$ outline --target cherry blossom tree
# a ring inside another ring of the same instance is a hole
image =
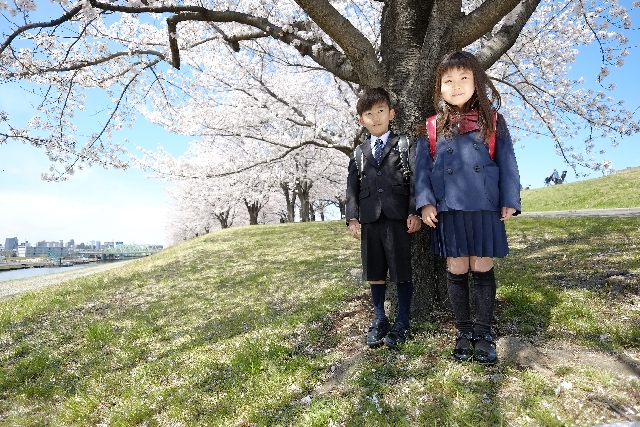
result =
[[[307,147],[280,161],[276,166],[279,176],[280,185],[286,208],[286,217],[288,222],[294,222],[295,217],[304,222],[315,220],[314,212],[318,209],[323,213],[328,206],[337,205],[333,198],[334,194],[343,194],[345,190],[344,179],[348,159],[344,155],[332,150],[325,150],[314,147]],[[299,210],[297,216],[295,209],[297,205]]]
[[[168,219],[167,228],[170,243],[174,243],[200,235],[208,233],[214,230],[228,228],[233,225],[238,207],[238,200],[230,196],[230,192],[206,180],[179,180],[164,188],[171,203],[172,208]]]
[[[385,86],[396,100],[395,130],[408,133],[432,111],[433,78],[436,64],[446,52],[463,48],[474,52],[504,95],[503,113],[516,137],[546,136],[573,168],[601,169],[604,140],[613,143],[640,130],[634,109],[627,109],[613,97],[614,86],[606,80],[611,67],[622,66],[628,53],[625,33],[631,25],[628,13],[616,0],[427,0],[303,0],[173,1],[169,0],[57,1],[59,12],[34,22],[35,1],[0,0],[0,6],[5,22],[0,50],[0,82],[28,81],[40,85],[42,98],[33,119],[25,124],[14,123],[7,112],[0,113],[0,144],[17,139],[43,148],[53,163],[44,179],[63,179],[85,165],[125,168],[128,164],[122,145],[112,139],[113,132],[131,123],[138,112],[173,131],[201,137],[221,136],[245,142],[249,139],[263,143],[248,155],[254,164],[245,164],[233,174],[278,161],[308,145],[350,154],[361,133],[353,126],[353,98],[364,87]],[[87,93],[94,88],[108,93],[112,101],[101,128],[83,140],[73,121],[85,110]],[[580,47],[594,43],[601,52],[601,63],[593,68],[598,89],[591,89],[586,79],[571,79],[568,73]],[[424,232],[415,239],[414,262],[418,287],[432,283],[441,270],[436,261],[422,254],[426,238]],[[419,305],[426,307],[444,297],[443,287],[435,287]]]
[[[145,151],[143,158],[138,160],[153,172],[153,177],[174,183],[167,191],[175,202],[174,209],[179,212],[195,212],[190,215],[192,225],[191,230],[202,230],[206,233],[213,229],[210,222],[215,217],[220,223],[220,228],[227,228],[235,219],[239,206],[244,206],[248,215],[248,224],[257,225],[261,210],[265,207],[277,185],[277,178],[271,169],[262,164],[252,168],[246,169],[247,147],[243,144],[223,139],[204,138],[192,142],[188,151],[177,159],[164,150],[152,151]],[[262,151],[253,146],[250,151]],[[184,215],[176,215],[177,220],[181,220]],[[232,212],[231,221],[229,216]]]

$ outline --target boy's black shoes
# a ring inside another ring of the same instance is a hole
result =
[[[457,331],[455,336],[456,344],[452,354],[455,360],[460,361],[469,361],[473,357],[474,353],[473,349],[471,345],[473,341],[473,336],[472,332],[465,332]]]
[[[409,328],[405,327],[402,323],[395,322],[388,333],[384,339],[385,345],[393,349],[397,350],[406,340],[409,334]]]
[[[484,364],[495,364],[497,361],[497,355],[495,347],[495,343],[490,333],[479,334],[475,333],[474,332],[473,341],[475,349],[474,360],[479,363]]]
[[[369,328],[366,341],[367,345],[371,347],[374,347],[382,344],[385,337],[389,331],[390,327],[389,321],[386,319],[375,319]]]

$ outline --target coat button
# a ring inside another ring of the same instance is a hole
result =
[[[480,149],[479,148],[478,144],[474,143],[474,149],[476,150]]]
[[[380,193],[381,193],[385,190],[381,189],[376,190]]]
[[[481,170],[479,166],[475,166],[474,168],[475,172],[480,172],[480,170]]]
[[[377,173],[378,176],[381,176],[382,174],[381,170],[380,172],[379,170]]]
[[[447,150],[448,153],[453,153],[453,148],[449,147]]]
[[[447,173],[451,175],[452,173],[453,175],[453,170],[452,168],[448,168],[447,171]]]

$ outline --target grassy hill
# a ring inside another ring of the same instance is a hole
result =
[[[640,167],[636,168],[626,169],[611,175],[577,182],[523,191],[521,193],[523,212],[546,211],[554,211],[584,209],[617,208],[640,207]]]
[[[359,266],[359,243],[349,236],[342,221],[245,227],[219,231],[176,245],[150,257],[125,263],[120,267],[39,290],[0,299],[0,426],[331,426],[566,426],[583,426],[640,419],[640,218],[517,218],[507,222],[511,254],[495,263],[498,288],[495,328],[500,362],[494,367],[454,363],[451,358],[454,329],[452,316],[412,322],[412,337],[400,352],[365,348],[364,336],[371,317],[368,286],[353,277]],[[590,184],[586,182],[530,191],[549,194]],[[609,187],[620,186],[615,176],[593,180]],[[572,205],[570,209],[602,206]]]

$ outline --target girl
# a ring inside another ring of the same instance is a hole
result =
[[[454,52],[445,57],[436,71],[434,102],[437,114],[435,124],[434,144],[429,144],[427,129],[429,125],[420,127],[416,159],[415,191],[417,207],[425,224],[431,227],[431,252],[447,258],[447,286],[456,321],[455,347],[452,356],[457,360],[464,361],[472,358],[479,363],[493,364],[498,360],[491,331],[496,289],[492,258],[507,256],[508,248],[504,221],[520,213],[520,178],[512,142],[503,116],[496,112],[501,103],[500,95],[475,57],[467,52]],[[475,325],[472,321],[469,298],[469,269],[473,278],[475,301]]]

